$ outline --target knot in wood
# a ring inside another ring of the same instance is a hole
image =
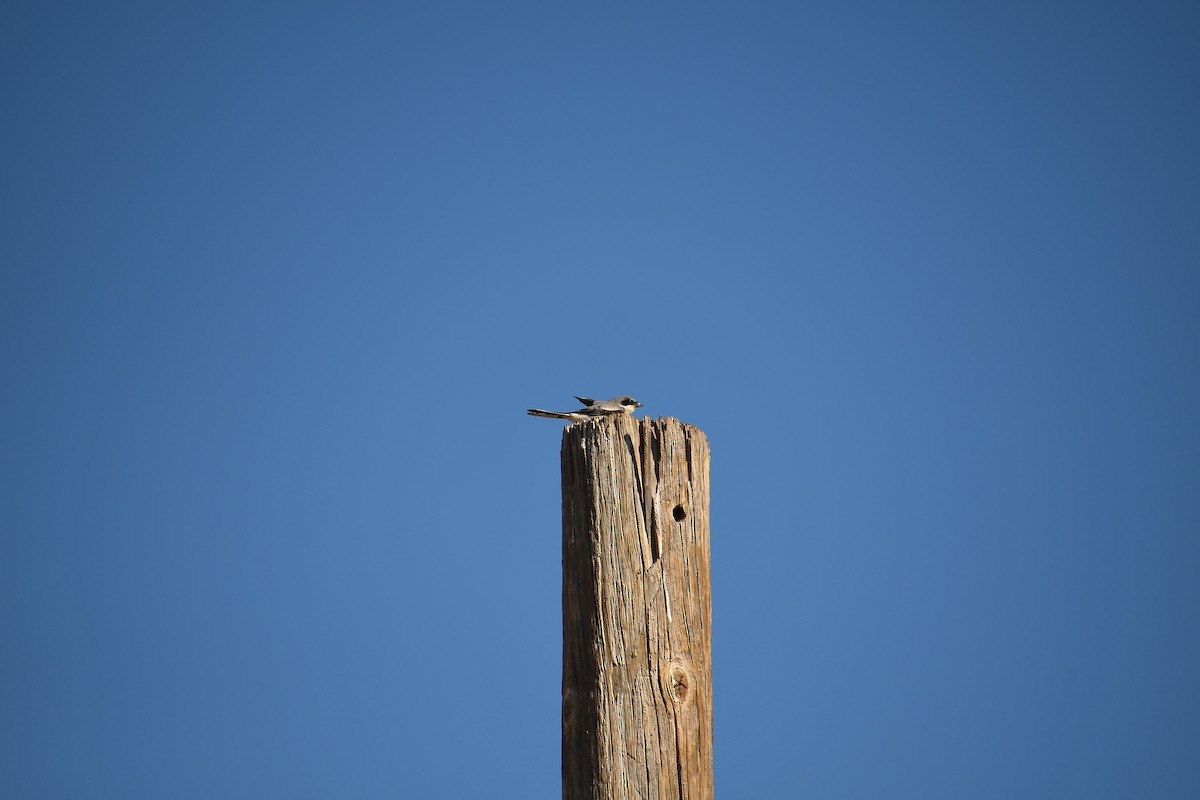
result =
[[[693,700],[693,675],[688,666],[680,661],[671,661],[664,668],[661,674],[661,688],[666,699],[677,706],[683,707]]]
[[[574,689],[569,689],[563,694],[562,705],[562,725],[564,737],[568,737],[573,732],[576,719],[576,701]]]

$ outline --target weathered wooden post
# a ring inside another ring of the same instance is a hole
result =
[[[672,418],[651,420],[622,415],[568,426],[564,433],[561,452],[563,509],[563,798],[570,799],[706,800],[713,797],[710,546],[709,541],[709,447],[703,431]]]

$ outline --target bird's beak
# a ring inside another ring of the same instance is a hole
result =
[[[635,402],[635,407],[642,407],[643,405],[643,404],[639,402]]]

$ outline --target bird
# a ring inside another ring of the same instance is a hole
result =
[[[534,416],[562,419],[575,423],[606,416],[625,414],[630,414],[635,409],[644,405],[629,396],[619,396],[608,400],[598,401],[590,398],[575,396],[584,407],[575,411],[569,412],[548,411],[541,409],[528,409],[527,414]]]

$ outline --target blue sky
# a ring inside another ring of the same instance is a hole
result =
[[[674,416],[703,428],[711,442],[716,790],[728,798],[1200,797],[1200,10],[1192,3],[279,3],[17,3],[0,11],[4,235],[0,239],[0,510],[0,795],[17,798],[200,798],[555,797],[559,789],[560,551],[557,423],[525,417],[526,407],[567,407],[572,395],[634,394],[650,416]]]

